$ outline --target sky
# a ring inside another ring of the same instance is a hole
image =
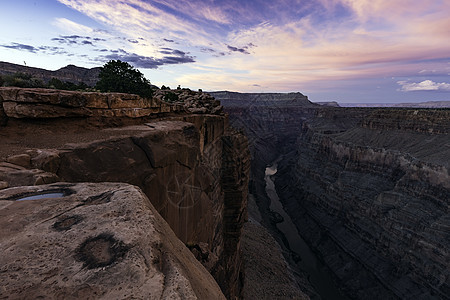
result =
[[[444,0],[192,0],[0,0],[0,61],[54,70],[70,64],[89,68],[101,66],[109,60],[118,59],[128,62],[139,69],[154,85],[179,86],[208,91],[225,90],[243,92],[300,92],[308,96],[311,101],[337,101],[341,103],[388,103],[450,100],[450,0]]]

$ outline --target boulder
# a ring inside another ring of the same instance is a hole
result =
[[[31,167],[31,159],[30,155],[26,154],[21,154],[17,155],[13,155],[8,157],[6,161],[13,164],[18,165],[22,167],[27,168]]]
[[[0,291],[0,298],[29,299],[43,298],[50,299],[225,299],[214,279],[194,257],[192,253],[177,238],[166,222],[161,218],[145,195],[135,186],[119,183],[83,183],[79,184],[60,183],[37,187],[23,187],[11,188],[0,191],[0,250],[2,254],[0,258],[0,280],[2,284]]]

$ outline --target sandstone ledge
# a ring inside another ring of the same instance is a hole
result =
[[[76,117],[80,118],[97,117],[115,118],[119,117],[130,118],[139,118],[173,113],[184,114],[196,113],[207,114],[222,114],[221,104],[208,94],[186,90],[163,91],[157,90],[153,98],[142,98],[135,94],[114,93],[83,92],[36,88],[0,87],[0,125],[4,125],[7,118],[22,119],[47,119]],[[165,94],[170,92],[177,95],[178,101],[170,103],[163,101]]]
[[[121,299],[125,298],[142,299],[225,299],[218,286],[212,277],[177,238],[165,221],[161,218],[145,195],[137,187],[119,183],[83,183],[77,184],[59,183],[37,187],[18,187],[0,191],[0,227],[2,231],[0,246],[2,254],[0,258],[0,279],[2,286],[0,297],[20,298],[73,299]],[[53,193],[41,199],[18,201],[22,197],[47,193]],[[62,193],[54,198],[55,193]]]

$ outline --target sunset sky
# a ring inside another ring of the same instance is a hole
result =
[[[153,84],[188,87],[194,89],[248,92],[281,92],[300,91],[314,101],[329,101],[371,103],[402,102],[415,102],[450,99],[450,0],[444,0],[256,0],[250,1],[236,0],[37,0],[0,0],[0,61],[55,70],[70,64],[89,68],[99,66],[112,59],[127,61],[141,71]]]

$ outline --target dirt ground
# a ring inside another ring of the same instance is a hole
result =
[[[0,161],[4,161],[6,157],[17,154],[23,154],[26,150],[35,149],[63,149],[65,145],[69,144],[82,143],[103,139],[112,138],[130,134],[134,130],[127,126],[138,125],[159,121],[161,118],[156,119],[145,119],[133,120],[129,119],[125,120],[118,119],[112,120],[79,119],[29,120],[25,121],[19,120],[9,120],[8,125],[0,128]],[[131,130],[114,130],[126,126]]]

